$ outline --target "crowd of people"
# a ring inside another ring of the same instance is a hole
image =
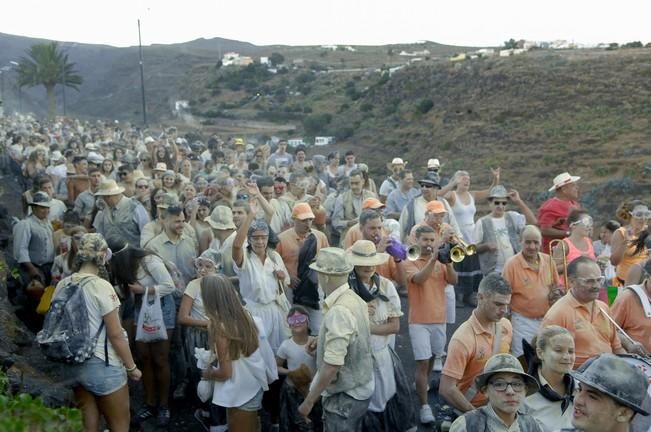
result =
[[[397,157],[387,161],[387,177],[372,179],[362,156],[351,151],[309,156],[304,145],[290,150],[283,139],[254,144],[237,137],[200,136],[170,128],[141,130],[126,124],[60,119],[53,123],[40,122],[28,115],[0,118],[3,167],[21,179],[24,216],[13,228],[13,258],[21,274],[21,284],[11,296],[35,331],[44,320],[36,311],[50,295],[54,299],[73,283],[85,291],[90,333],[96,335],[92,359],[67,368],[65,382],[73,388],[87,431],[97,431],[103,420],[112,431],[128,431],[130,423],[154,422],[167,427],[176,414],[169,409],[173,399],[191,399],[199,426],[211,431],[259,431],[263,414],[274,431],[413,431],[436,420],[427,397],[434,390],[454,411],[453,431],[627,431],[632,422],[648,414],[643,404],[649,378],[632,364],[645,361],[651,370],[651,262],[648,251],[650,210],[639,200],[622,202],[615,215],[591,215],[579,202],[580,178],[565,172],[550,180],[552,197],[533,210],[516,190],[504,187],[500,168],[490,170],[491,184],[473,189],[468,171],[447,172],[436,154],[420,166]],[[404,309],[416,370],[406,370],[394,347]],[[149,310],[158,310],[162,330],[156,338],[144,337]],[[129,397],[127,380],[142,381],[142,398]],[[473,307],[469,320],[457,324],[456,307]],[[429,389],[432,372],[440,375],[439,389]],[[460,324],[448,341],[446,325]],[[488,205],[489,214],[477,214],[479,205]]]

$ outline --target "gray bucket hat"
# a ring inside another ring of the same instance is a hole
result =
[[[489,378],[498,373],[510,373],[518,375],[524,379],[527,386],[527,396],[536,393],[539,389],[539,385],[537,381],[533,376],[526,374],[517,358],[510,354],[504,353],[494,355],[488,359],[481,374],[474,379],[478,390],[487,385]]]
[[[347,255],[343,249],[332,247],[320,249],[317,255],[316,261],[308,266],[312,269],[320,273],[335,275],[349,274],[353,270],[353,266],[349,261]]]
[[[40,191],[36,192],[32,195],[32,201],[28,204],[30,205],[50,208],[52,204],[52,202],[48,194],[44,192]]]
[[[610,397],[618,403],[626,406],[638,413],[646,416],[650,414],[641,407],[645,398],[649,384],[647,376],[638,368],[613,354],[604,353],[588,361],[572,374],[576,381],[583,383]]]
[[[489,191],[488,199],[489,198],[507,198],[509,197],[508,192],[504,186],[500,185],[497,185],[492,187]]]

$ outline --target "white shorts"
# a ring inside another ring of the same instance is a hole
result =
[[[530,343],[540,328],[543,319],[536,319],[528,318],[516,312],[512,312],[511,320],[512,328],[512,336],[511,353],[516,357],[521,356],[524,352],[522,346],[522,339],[524,339]]]
[[[429,360],[433,355],[440,356],[445,355],[446,331],[446,323],[441,324],[409,324],[409,333],[414,357],[416,361],[425,360]]]
[[[449,284],[445,287],[446,305],[446,322],[449,324],[454,324],[456,321],[456,298],[454,286]]]

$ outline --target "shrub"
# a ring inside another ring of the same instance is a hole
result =
[[[325,113],[323,114],[312,114],[305,117],[303,121],[303,126],[305,131],[307,135],[318,135],[324,132],[325,128],[330,122],[332,118],[331,114]]]
[[[416,108],[422,114],[424,114],[428,112],[432,109],[434,105],[432,100],[427,98],[419,101]]]
[[[368,112],[372,111],[373,107],[373,104],[369,103],[364,103],[360,106],[360,110],[363,112]]]
[[[35,398],[27,394],[21,394],[13,395],[9,393],[7,376],[0,370],[0,416],[0,430],[4,432],[21,432],[25,431],[42,432],[74,432],[82,430],[81,414],[79,410],[66,407],[54,408],[47,407],[41,399]]]

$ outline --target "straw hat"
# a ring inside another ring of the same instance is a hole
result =
[[[353,266],[375,266],[383,264],[387,262],[389,258],[388,253],[380,253],[376,251],[376,246],[372,241],[366,240],[358,240],[346,251],[348,260]]]
[[[433,159],[429,159],[427,163],[427,168],[430,169],[436,169],[440,168],[441,165],[439,160],[436,158],[431,158]]]
[[[344,275],[350,273],[353,269],[353,265],[348,261],[348,257],[346,253],[343,249],[332,247],[320,249],[316,257],[316,261],[309,266],[311,269],[323,274],[336,275]]]
[[[215,207],[209,216],[204,219],[213,229],[222,230],[237,229],[233,221],[233,217],[232,210],[228,207],[219,205]]]
[[[158,162],[152,171],[157,172],[163,172],[167,171],[167,167],[165,163],[163,162]]]
[[[44,192],[40,191],[37,192],[36,192],[32,195],[32,199],[29,205],[50,208],[52,202],[48,194]]]
[[[108,196],[117,195],[123,193],[125,189],[117,184],[115,180],[111,179],[102,182],[97,190],[94,195],[97,196]]]
[[[550,191],[554,191],[568,184],[573,183],[579,181],[581,177],[577,176],[572,176],[567,172],[563,172],[555,177],[553,181],[553,186],[547,190]]]

